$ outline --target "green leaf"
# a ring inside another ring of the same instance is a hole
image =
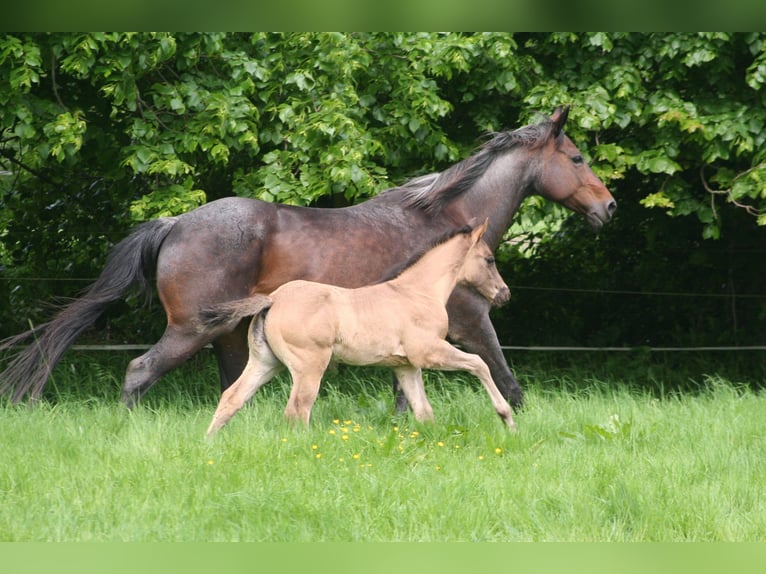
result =
[[[648,195],[639,201],[640,203],[646,207],[651,208],[657,207],[665,209],[670,209],[675,207],[675,203],[662,192],[656,192]]]

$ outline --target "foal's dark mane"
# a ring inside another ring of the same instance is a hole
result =
[[[445,206],[472,187],[499,155],[512,149],[521,146],[533,149],[546,143],[553,133],[554,122],[547,118],[539,123],[522,127],[512,131],[488,133],[489,139],[479,147],[476,153],[441,172],[429,174],[412,179],[396,189],[405,192],[404,204],[410,207],[418,207],[430,213],[437,213]]]
[[[424,248],[413,255],[409,259],[402,263],[396,265],[391,268],[385,273],[383,278],[376,283],[381,283],[392,280],[398,277],[408,269],[417,263],[427,253],[438,246],[445,243],[451,239],[458,235],[465,235],[470,234],[473,230],[473,226],[466,225],[462,227],[452,229],[440,237],[437,238]]]

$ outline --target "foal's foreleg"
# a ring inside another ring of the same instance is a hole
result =
[[[432,408],[426,396],[422,376],[422,369],[410,366],[405,367],[398,367],[394,369],[394,373],[399,385],[411,407],[414,415],[417,420],[422,422],[429,421],[433,421],[434,417]]]
[[[423,367],[441,370],[460,370],[469,372],[479,379],[487,392],[497,413],[509,428],[511,430],[515,430],[515,424],[513,420],[511,407],[501,394],[492,378],[490,371],[486,363],[477,355],[470,354],[459,350],[443,340],[439,340],[425,355]]]

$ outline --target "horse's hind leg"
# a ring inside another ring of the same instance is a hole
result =
[[[140,398],[161,376],[184,362],[209,342],[209,337],[196,332],[190,333],[173,326],[168,326],[161,339],[144,354],[132,360],[128,366],[122,392],[122,400],[128,407],[132,407]]]
[[[433,411],[425,393],[422,377],[422,370],[414,367],[398,367],[394,369],[395,379],[411,407],[414,415],[417,420],[422,422],[429,421],[433,421]]]
[[[213,348],[219,367],[221,390],[223,392],[238,379],[244,370],[249,358],[248,345],[247,341],[249,320],[243,320],[232,332],[221,335],[213,342]]]
[[[394,372],[392,375],[392,382],[393,390],[395,397],[395,412],[398,414],[403,414],[407,410],[408,404],[408,400],[401,387],[400,382],[396,373]]]

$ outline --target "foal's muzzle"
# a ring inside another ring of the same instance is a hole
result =
[[[510,299],[510,289],[506,286],[501,289],[497,293],[492,301],[492,307],[500,307],[506,304]]]

